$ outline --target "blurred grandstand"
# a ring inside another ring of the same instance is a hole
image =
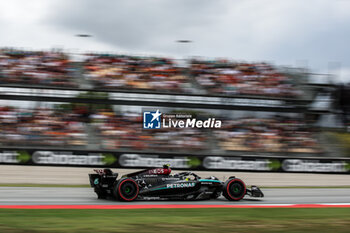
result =
[[[88,142],[92,142],[89,148],[96,149],[150,151],[163,151],[197,152],[204,151],[211,152],[220,150],[228,152],[233,151],[287,152],[317,153],[321,151],[316,139],[311,130],[300,120],[289,117],[278,116],[230,119],[224,119],[224,128],[214,130],[190,128],[179,128],[175,130],[170,127],[152,131],[148,130],[142,130],[142,117],[140,112],[132,112],[126,111],[118,112],[108,109],[96,109],[90,115],[78,110],[50,109],[43,108],[29,109],[10,107],[1,107],[0,112],[0,120],[1,128],[0,141],[3,146],[61,146],[73,148],[83,148],[87,146]]]
[[[72,78],[72,73],[73,69],[72,64],[69,59],[68,55],[60,52],[50,51],[25,51],[9,49],[0,49],[0,75],[1,84],[16,84],[20,86],[27,85],[50,86],[73,87],[77,87],[77,83]]]
[[[328,99],[331,105],[335,99],[339,101],[345,121],[339,124],[337,118],[330,124],[324,116],[337,114],[336,106],[316,107],[315,100],[318,95],[323,92],[332,94],[337,88],[333,85],[324,85],[308,84],[308,74],[305,70],[288,69],[265,63],[252,63],[223,60],[201,60],[197,58],[188,61],[188,67],[179,67],[175,60],[169,58],[103,54],[86,54],[83,62],[74,62],[69,55],[59,51],[23,51],[15,49],[0,49],[0,88],[3,88],[1,99],[15,100],[21,93],[7,96],[9,87],[24,89],[31,95],[25,95],[21,100],[38,101],[38,97],[52,89],[58,89],[74,91],[69,100],[50,92],[50,96],[56,96],[55,102],[78,102],[85,93],[106,92],[104,105],[97,106],[92,102],[97,98],[90,94],[84,104],[61,104],[53,103],[42,107],[37,101],[30,106],[4,104],[0,109],[0,142],[2,147],[23,147],[76,148],[90,150],[142,151],[157,152],[198,153],[234,155],[253,152],[288,154],[297,154],[305,156],[345,156],[348,152],[323,142],[330,140],[339,140],[339,130],[348,124],[348,105],[340,97]],[[176,110],[188,111],[188,107],[200,116],[203,111],[223,120],[223,128],[214,130],[189,128],[177,129],[142,130],[141,104],[148,102],[146,94],[151,94],[156,100],[153,106],[169,112]],[[195,103],[186,107],[179,98],[191,103],[191,99],[200,100],[206,104],[214,103],[209,110],[195,109]],[[110,100],[116,94],[130,101],[120,106]],[[342,125],[334,133],[318,126],[320,121],[326,122],[326,128],[332,128],[336,125]],[[282,101],[279,107],[266,105],[270,104],[269,100]],[[215,99],[215,97],[235,98],[237,99]],[[168,99],[160,94],[172,94]],[[129,92],[134,94],[130,99]]]
[[[265,63],[252,63],[232,62],[225,60],[214,60],[210,61],[192,60],[191,63],[190,71],[199,85],[206,90],[208,94],[237,95],[253,95],[279,97],[296,98],[302,96],[302,91],[296,88],[293,78],[282,74],[276,69],[270,65]]]
[[[190,92],[193,88],[188,77],[183,74],[183,70],[175,66],[174,62],[170,59],[166,58],[148,57],[140,57],[120,55],[89,55],[84,64],[85,71],[84,74],[87,79],[91,81],[95,89],[101,88],[108,89],[128,89],[152,91],[160,91],[175,92],[179,93],[184,92]]]

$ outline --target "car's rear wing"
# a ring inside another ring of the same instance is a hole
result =
[[[100,186],[103,184],[112,185],[116,180],[118,176],[118,173],[114,173],[110,170],[112,169],[94,169],[95,173],[89,174],[88,173],[89,177],[90,185],[92,187]]]

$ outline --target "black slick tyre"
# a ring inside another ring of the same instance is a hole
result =
[[[245,183],[240,179],[235,178],[227,180],[224,184],[223,191],[223,196],[228,200],[233,201],[237,201],[242,200],[246,193],[247,192]]]
[[[135,180],[134,180],[130,178],[124,178],[122,179],[121,179],[115,184],[113,189],[113,193],[116,198],[121,201],[131,201],[135,200],[138,196],[139,192],[139,187]]]

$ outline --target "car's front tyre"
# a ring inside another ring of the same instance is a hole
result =
[[[242,199],[245,195],[247,191],[245,183],[240,179],[235,178],[227,180],[224,184],[223,191],[223,196],[227,199],[231,201],[238,201]]]

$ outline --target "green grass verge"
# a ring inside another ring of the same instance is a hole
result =
[[[312,232],[316,233],[323,232],[334,232],[341,233],[349,232],[350,226],[350,210],[347,208],[329,208],[325,209],[152,209],[130,210],[6,210],[4,209],[0,210],[0,233],[56,233],[67,232],[84,233],[141,232],[185,232],[194,233],[199,232],[203,233],[208,232],[214,233],[221,232],[270,232]]]

